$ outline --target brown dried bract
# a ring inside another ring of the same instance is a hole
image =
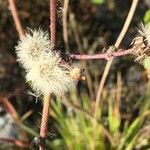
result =
[[[73,68],[70,72],[70,75],[72,79],[77,81],[80,80],[85,80],[86,78],[83,74],[84,70],[77,67]]]
[[[132,46],[134,50],[133,51],[133,55],[137,56],[136,57],[135,61],[137,61],[142,62],[145,57],[150,56],[150,47],[147,42],[146,38],[143,36],[139,36],[135,38],[134,38],[132,42],[131,43]]]

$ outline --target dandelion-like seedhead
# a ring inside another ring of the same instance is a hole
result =
[[[37,30],[30,30],[32,29],[28,30],[25,36],[18,42],[18,46],[16,46],[16,50],[18,62],[25,68],[30,68],[35,65],[35,63],[41,58],[39,57],[44,57],[48,55],[48,52],[50,56],[50,53],[53,48],[50,43],[49,36],[47,32],[43,32],[41,29]]]
[[[70,75],[70,71],[74,68],[66,63],[68,62],[63,62],[58,52],[54,52],[52,47],[50,43],[49,37],[47,32],[43,32],[40,28],[39,30],[33,30],[28,31],[26,35],[19,41],[18,46],[16,46],[16,50],[18,61],[25,69],[26,71],[26,78],[27,82],[30,82],[32,87],[37,93],[37,94],[52,93],[57,94],[55,95],[60,95],[66,92],[74,85],[75,81]]]
[[[58,95],[63,94],[61,93],[67,92],[70,87],[73,87],[74,82],[70,76],[69,75],[68,70],[63,70],[66,68],[62,68],[59,64],[60,63],[60,59],[58,60],[54,60],[47,59],[43,60],[39,60],[42,62],[37,63],[37,65],[28,71],[27,76],[26,74],[26,79],[27,81],[31,81],[33,89],[38,93],[50,93],[50,92],[55,94]]]

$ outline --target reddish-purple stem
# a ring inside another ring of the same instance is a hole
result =
[[[41,141],[40,146],[40,150],[45,150],[46,146],[46,143],[45,142],[47,134],[48,128],[49,113],[50,107],[50,94],[45,94],[43,100],[43,108],[42,117],[40,129],[40,143]]]
[[[50,30],[51,38],[51,42],[55,47],[56,41],[56,0],[50,0]]]
[[[16,139],[10,138],[0,137],[0,141],[11,143],[21,148],[29,148],[30,147],[30,143],[26,142],[27,141],[23,141]]]
[[[130,54],[134,51],[133,50],[132,48],[130,49],[125,50],[119,49],[117,50],[119,51],[113,52],[108,52],[104,53],[94,54],[89,55],[87,54],[88,55],[84,54],[69,54],[69,55],[72,59],[85,60],[100,59],[107,59],[108,61],[109,58],[122,56]]]
[[[9,4],[9,7],[11,11],[15,25],[18,32],[20,38],[24,35],[24,31],[20,20],[18,14],[15,4],[14,0],[8,0]]]
[[[3,105],[6,110],[6,111],[10,113],[14,119],[14,120],[19,121],[19,117],[17,112],[12,104],[7,98],[8,97],[1,97],[0,95],[0,104]]]

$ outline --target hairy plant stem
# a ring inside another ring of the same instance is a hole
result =
[[[39,145],[40,149],[41,150],[45,150],[46,148],[46,142],[45,144],[48,128],[48,121],[49,117],[50,103],[50,94],[44,94],[43,102],[43,106],[42,117],[40,129],[40,147]]]
[[[40,150],[45,150],[46,148],[46,139],[48,127],[49,112],[50,106],[50,93],[46,93],[44,94],[43,105],[42,118],[41,122],[40,131],[40,144],[39,146]],[[51,43],[54,47],[56,44],[56,0],[50,0],[50,35]]]
[[[132,54],[132,53],[134,49],[129,49],[125,50],[121,49],[119,49],[115,52],[111,52],[101,53],[88,55],[84,54],[79,55],[81,54],[69,54],[69,55],[72,59],[85,60],[101,59],[106,59],[107,60],[114,57],[124,56],[125,55]]]
[[[50,34],[51,44],[55,46],[56,44],[56,0],[50,0]]]

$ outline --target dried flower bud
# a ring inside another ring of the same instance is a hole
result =
[[[71,78],[77,81],[83,79],[81,80],[85,80],[85,76],[83,74],[83,70],[77,67],[73,68],[70,72],[70,76],[73,77]]]
[[[140,26],[139,31],[138,29],[139,34],[144,38],[145,45],[146,44],[150,46],[150,24],[143,25],[145,24],[141,23]]]
[[[135,61],[143,62],[143,61],[146,57],[150,56],[150,24],[144,26],[143,23],[141,23],[139,29],[138,28],[138,33],[139,33],[137,37],[133,39],[132,43],[130,44],[132,45],[134,50],[133,53],[136,57]]]
[[[26,80],[31,83],[31,85],[35,91],[39,94],[49,93],[53,93],[57,95],[63,94],[64,92],[68,91],[69,88],[73,87],[73,86],[75,82],[70,75],[70,71],[72,68],[70,65],[69,68],[67,63],[62,61],[60,56],[59,53],[53,51],[51,46],[50,43],[49,37],[47,32],[43,32],[42,30],[32,31],[30,29],[30,33],[28,32],[21,40],[16,48],[16,52],[17,54],[18,60],[21,64],[26,70]]]

